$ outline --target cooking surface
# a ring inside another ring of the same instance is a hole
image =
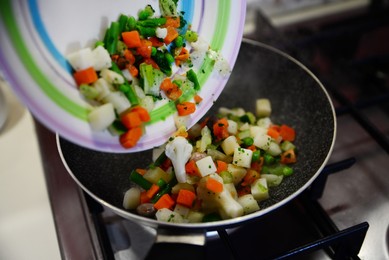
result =
[[[369,226],[358,255],[359,259],[389,259],[389,217],[389,197],[388,152],[384,142],[377,142],[366,130],[369,126],[363,126],[367,121],[377,128],[387,142],[389,135],[388,105],[389,87],[389,47],[387,43],[389,39],[389,17],[387,4],[369,12],[362,3],[358,8],[345,10],[326,19],[307,18],[304,22],[289,22],[290,27],[275,23],[274,17],[267,16],[261,9],[251,8],[247,23],[246,37],[258,40],[281,49],[295,57],[313,70],[328,89],[337,108],[338,116],[337,140],[329,164],[349,159],[356,162],[351,167],[329,175],[322,195],[318,202],[309,203],[309,192],[281,208],[257,221],[243,226],[236,230],[229,230],[231,244],[239,253],[239,258],[244,259],[263,253],[267,257],[271,257],[294,248],[320,239],[317,228],[317,221],[313,218],[311,209],[320,209],[320,205],[340,231]],[[131,259],[142,259],[151,245],[150,241],[156,236],[154,232],[122,219],[84,196],[65,171],[56,152],[54,135],[38,123],[36,127],[44,160],[43,166],[50,196],[60,249],[64,259],[110,259],[131,256]],[[214,253],[223,254],[226,258],[232,254],[216,233],[211,233],[207,239],[208,245],[205,249],[208,258],[213,258]],[[291,259],[330,259],[324,249]],[[358,116],[338,98],[338,92],[348,98],[362,114]],[[325,1],[329,2],[359,2],[363,1]],[[373,1],[377,6],[381,1]],[[270,252],[274,247],[276,252]],[[52,243],[57,240],[49,239]]]

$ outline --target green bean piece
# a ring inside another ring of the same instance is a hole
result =
[[[187,71],[186,75],[188,80],[194,83],[194,89],[196,90],[200,90],[200,83],[199,85],[198,79],[196,73],[192,70],[194,69],[189,69],[191,70]]]
[[[139,101],[137,96],[135,92],[128,82],[125,82],[125,83],[120,86],[119,85],[119,90],[125,90],[128,92],[123,92],[131,103],[131,106],[135,106],[139,104]],[[111,69],[119,74],[124,77],[121,71],[118,67],[115,62],[112,62],[112,64]],[[123,85],[125,86],[122,86]]]
[[[222,219],[219,214],[215,213],[210,213],[206,215],[205,215],[202,220],[202,222],[212,222],[222,220]]]
[[[148,37],[152,37],[156,35],[156,28],[154,27],[146,27],[138,25],[137,24],[136,28],[139,32],[140,35],[146,38]]]
[[[164,186],[164,188],[159,191],[151,200],[152,204],[153,203],[157,202],[160,198],[161,197],[165,194],[170,192],[173,186],[174,186],[178,183],[177,182],[176,178],[173,178],[169,183]]]
[[[146,190],[150,189],[150,188],[152,185],[152,183],[143,178],[143,176],[134,170],[133,170],[130,176],[130,180],[141,187],[142,188]]]
[[[116,53],[118,38],[120,33],[119,22],[111,22],[111,25],[107,32],[106,38],[104,44],[106,48],[110,55],[112,55]]]
[[[125,28],[125,31],[132,31],[136,29],[136,25],[137,23],[136,19],[132,16],[130,16],[127,21]]]
[[[118,21],[119,23],[119,27],[120,33],[124,31],[126,29],[126,25],[129,19],[130,18],[126,15],[122,14],[119,17]]]
[[[155,162],[150,165],[150,168],[153,168],[161,166],[166,160],[168,158],[165,153],[166,152],[162,152],[155,161]]]

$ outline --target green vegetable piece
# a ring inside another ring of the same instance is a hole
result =
[[[165,76],[162,71],[159,70],[154,68],[150,64],[142,63],[139,67],[140,74],[143,84],[143,89],[146,94],[152,95],[157,97],[160,93],[160,86],[165,77]]]
[[[131,103],[131,106],[135,106],[139,104],[139,101],[137,96],[135,92],[128,82],[125,82],[125,83],[120,86],[119,85],[119,90],[123,92]],[[112,62],[111,69],[119,74],[124,77],[122,72],[119,68],[115,62]],[[127,92],[125,92],[121,90],[125,90]]]
[[[99,91],[95,88],[86,84],[81,84],[79,88],[80,91],[83,96],[88,99],[92,100],[96,98],[99,94]]]
[[[120,120],[116,119],[111,125],[108,130],[109,130],[111,134],[118,136],[122,134],[123,134],[129,130],[124,126]]]
[[[161,179],[159,179],[157,183],[157,185],[161,188],[165,186],[167,184],[165,180]]]
[[[194,83],[194,89],[196,90],[200,90],[200,84],[199,84],[197,76],[195,72],[191,69],[188,71],[187,71],[186,75],[188,80]]]
[[[157,48],[153,46],[152,47],[151,52],[151,56],[155,56],[157,52]]]
[[[210,213],[206,215],[203,218],[202,222],[211,222],[218,221],[222,220],[219,214],[215,213]]]
[[[280,147],[282,151],[286,151],[291,150],[296,148],[294,144],[292,142],[288,141],[283,141],[280,146]]]
[[[138,15],[138,19],[140,20],[144,20],[149,18],[150,17],[154,15],[155,11],[152,7],[151,5],[147,5],[144,9],[139,11]]]
[[[150,188],[152,185],[152,183],[143,178],[143,176],[134,170],[133,170],[130,176],[130,180],[141,187],[142,188],[146,190],[150,189]]]
[[[233,183],[233,174],[232,176],[231,172],[227,171],[222,171],[220,172],[220,176],[223,180],[223,183],[227,184],[229,183]]]
[[[260,160],[260,156],[261,154],[260,150],[255,150],[252,155],[252,162],[256,162]]]
[[[123,41],[118,40],[117,45],[117,52],[119,53],[123,53],[127,48],[127,47]]]
[[[255,140],[251,137],[246,137],[242,139],[242,144],[247,147],[253,145],[254,141]]]
[[[271,155],[266,153],[264,155],[264,161],[265,165],[270,165],[274,163],[275,162],[275,158]]]
[[[137,23],[136,19],[132,16],[130,16],[127,21],[125,28],[125,31],[132,31],[136,29],[136,25]]]
[[[177,16],[177,2],[173,0],[159,0],[160,9],[162,17],[163,16]]]
[[[127,23],[129,19],[130,18],[126,15],[122,14],[119,17],[118,21],[119,25],[119,28],[120,32],[119,33],[123,32],[126,28]]]
[[[120,27],[119,22],[111,22],[110,28],[107,30],[104,43],[105,47],[111,56],[112,55],[116,53],[118,39],[120,32]]]
[[[96,41],[95,46],[95,48],[99,46],[103,46],[104,48],[104,41]]]
[[[256,118],[254,114],[250,112],[246,112],[243,116],[240,117],[240,121],[246,123],[246,122],[250,124],[254,124],[256,122]]]
[[[160,17],[162,18],[153,18],[137,22],[137,25],[145,27],[159,27],[165,24],[166,24],[167,19],[164,17]]]
[[[189,30],[187,30],[184,37],[185,37],[185,40],[189,42],[196,42],[198,39],[198,34],[196,32]]]
[[[173,61],[175,61],[173,56],[168,52],[166,52],[165,55],[166,60],[171,64],[175,62]]]
[[[184,43],[184,40],[182,36],[180,34],[174,41],[175,46],[178,47],[182,47]]]
[[[155,161],[154,163],[150,165],[150,168],[158,167],[162,165],[166,160],[168,158],[165,153],[166,152],[162,152],[159,156]]]
[[[159,191],[151,200],[152,203],[154,203],[158,201],[160,197],[161,197],[165,194],[170,192],[173,186],[174,186],[178,183],[177,182],[176,178],[173,178],[169,183],[164,186],[164,188]]]
[[[158,49],[156,53],[154,56],[154,60],[158,65],[161,71],[167,75],[167,76],[171,76],[172,72],[171,64],[166,58],[165,53],[159,50]]]

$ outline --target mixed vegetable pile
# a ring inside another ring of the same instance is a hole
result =
[[[88,116],[92,130],[99,131],[107,129],[113,134],[120,136],[119,140],[123,147],[128,148],[134,147],[144,133],[146,124],[150,121],[150,113],[161,100],[175,102],[178,116],[187,116],[195,112],[197,104],[203,100],[197,93],[201,87],[198,81],[195,63],[201,62],[205,55],[212,58],[218,65],[220,73],[227,75],[230,71],[228,64],[216,51],[211,50],[209,46],[196,32],[192,31],[181,13],[177,11],[177,0],[160,0],[159,4],[161,16],[156,17],[152,6],[148,5],[138,12],[138,18],[121,14],[117,21],[112,22],[106,32],[103,40],[96,42],[94,48],[85,48],[68,55],[68,61],[74,70],[74,78],[82,95],[94,106]]]
[[[231,109],[221,108],[216,116],[207,118],[202,122],[195,125],[190,129],[180,128],[165,145],[153,150],[153,163],[147,167],[134,169],[130,174],[131,188],[124,194],[123,205],[125,209],[134,211],[143,216],[151,217],[161,221],[177,223],[195,223],[234,218],[260,210],[259,202],[269,197],[269,188],[279,185],[284,178],[293,174],[292,164],[296,162],[295,144],[295,130],[291,126],[273,123],[270,118],[271,110],[271,102],[267,99],[257,99],[255,114],[240,108]]]

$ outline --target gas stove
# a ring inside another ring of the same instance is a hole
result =
[[[274,25],[261,9],[255,11],[255,23],[245,37],[277,47],[299,60],[314,72],[327,89],[336,108],[337,118],[337,134],[335,146],[329,162],[310,188],[289,203],[257,220],[232,229],[223,230],[207,233],[206,246],[201,248],[205,258],[242,259],[254,258],[265,259],[389,259],[389,179],[387,167],[389,148],[389,47],[389,10],[385,4],[375,10],[375,4],[362,13],[342,19],[324,21],[280,28]],[[55,135],[36,122],[36,129],[40,143],[43,164],[61,251],[63,259],[142,259],[146,257],[156,235],[154,230],[123,219],[89,197],[75,184],[64,168],[58,154],[55,142]],[[186,254],[187,259],[195,258]]]

